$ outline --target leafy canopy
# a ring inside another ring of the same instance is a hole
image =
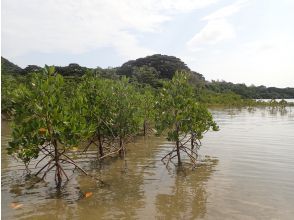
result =
[[[20,86],[15,93],[14,100],[15,104],[14,107],[15,114],[13,124],[12,140],[9,144],[8,150],[9,154],[16,153],[26,164],[33,158],[37,158],[40,152],[40,147],[46,143],[50,143],[55,142],[62,144],[58,146],[64,150],[68,149],[77,144],[84,138],[90,135],[92,128],[87,125],[84,115],[85,111],[84,104],[85,100],[82,94],[77,91],[74,96],[70,97],[65,96],[64,87],[64,81],[62,76],[56,73],[54,67],[46,67],[42,74],[32,74],[32,81],[28,84]]]
[[[202,134],[210,129],[216,130],[218,129],[216,124],[213,120],[211,113],[202,105],[196,102],[194,95],[192,86],[188,82],[188,78],[186,72],[176,72],[172,80],[164,83],[163,87],[158,97],[158,100],[156,106],[158,110],[156,117],[156,127],[159,133],[166,131],[168,140],[173,141],[179,141],[180,135],[192,132],[197,134],[198,138],[202,138]]]

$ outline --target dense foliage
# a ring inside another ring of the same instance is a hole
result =
[[[60,66],[56,66],[56,71],[62,75],[65,76],[83,76],[89,69],[87,67],[83,67],[75,63],[72,63],[67,66],[62,67]]]
[[[154,55],[145,57],[146,58],[137,58],[139,59],[129,61],[125,63],[120,67],[119,67],[117,71],[119,75],[124,75],[136,79],[138,82],[148,84],[154,87],[160,86],[159,79],[165,79],[170,80],[174,75],[176,71],[185,71],[191,74],[190,81],[196,85],[204,84],[205,78],[200,74],[196,72],[190,70],[188,66],[182,61],[177,57],[158,54]]]
[[[14,111],[13,118],[13,129],[12,136],[13,140],[9,143],[8,154],[15,154],[19,158],[27,165],[31,159],[37,158],[41,152],[45,155],[42,160],[46,158],[50,158],[47,163],[43,166],[38,173],[47,168],[43,175],[43,179],[47,173],[55,167],[55,176],[58,187],[60,186],[63,175],[67,177],[67,175],[63,169],[61,163],[64,162],[70,163],[79,168],[66,153],[69,150],[80,143],[84,138],[89,136],[91,132],[91,127],[86,123],[84,103],[85,101],[82,95],[77,92],[69,99],[64,92],[64,81],[62,76],[56,73],[54,67],[46,67],[42,74],[33,74],[30,82],[17,88],[12,98],[14,102],[13,107]]]
[[[125,63],[119,68],[118,73],[121,75],[132,76],[134,73],[134,68],[137,67],[144,67],[142,66],[152,67],[157,70],[159,78],[165,78],[170,79],[172,78],[174,73],[178,70],[183,70],[190,71],[190,70],[185,63],[180,60],[180,59],[173,56],[169,56],[165,55],[155,54],[155,55],[144,57],[146,58],[137,58],[139,59],[129,61]]]
[[[140,94],[133,85],[129,83],[127,78],[123,78],[119,80],[115,81],[107,79],[104,79],[94,74],[88,74],[84,79],[80,86],[80,90],[85,95],[86,101],[87,114],[86,116],[88,123],[95,127],[95,131],[90,142],[96,144],[98,147],[100,158],[117,153],[124,157],[126,150],[126,144],[131,141],[132,136],[138,134],[143,123],[143,117],[141,109]]]

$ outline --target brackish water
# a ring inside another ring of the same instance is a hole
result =
[[[10,137],[10,131],[8,122],[2,121],[2,183],[2,201],[1,206],[3,219],[243,219],[294,219],[294,107],[283,110],[270,110],[266,108],[218,109],[211,110],[220,127],[220,132],[209,132],[205,135],[200,152],[199,166],[193,171],[188,167],[179,170],[172,164],[168,170],[160,160],[171,148],[171,144],[161,137],[138,138],[133,145],[128,146],[126,161],[118,159],[108,160],[102,165],[95,160],[96,154],[93,150],[82,156],[72,153],[80,165],[93,175],[104,180],[106,184],[101,186],[95,179],[83,175],[77,172],[73,173],[69,170],[70,180],[61,191],[57,191],[54,186],[53,176],[49,175],[45,181],[32,186],[32,180],[26,178],[24,167],[12,157],[7,156],[5,148]],[[94,193],[86,198],[82,196],[88,192]],[[11,203],[19,205],[16,209],[12,208]]]

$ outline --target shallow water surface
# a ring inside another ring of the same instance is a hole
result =
[[[24,167],[11,156],[7,156],[5,148],[10,137],[10,131],[8,122],[2,121],[2,183],[2,219],[9,219],[290,219],[294,219],[294,108],[281,109],[254,108],[244,109],[215,109],[211,110],[220,127],[220,132],[208,132],[205,136],[200,152],[199,164],[195,170],[186,167],[179,169],[172,165],[167,169],[160,160],[173,146],[162,137],[137,138],[135,144],[128,146],[127,160],[113,159],[101,164],[95,160],[96,152],[92,149],[84,155],[80,156],[73,152],[71,156],[75,158],[81,166],[94,176],[102,179],[106,183],[102,186],[97,180],[77,172],[72,173],[67,166],[67,171],[70,176],[70,181],[66,183],[61,191],[57,191],[54,186],[53,174],[49,175],[44,182],[33,185],[33,181],[26,177]],[[21,204],[19,208],[13,209],[10,203]],[[86,198],[82,196],[87,192],[93,192],[92,196]],[[34,162],[30,166],[34,171]]]

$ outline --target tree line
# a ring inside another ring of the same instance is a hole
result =
[[[158,54],[128,61],[119,67],[103,69],[99,67],[93,68],[89,68],[78,65],[80,64],[73,63],[63,67],[61,66],[55,66],[56,70],[64,77],[81,77],[89,71],[94,71],[103,77],[111,79],[116,79],[125,76],[129,78],[131,82],[135,82],[141,84],[146,84],[156,88],[162,87],[162,80],[171,80],[174,74],[178,70],[185,71],[191,73],[190,82],[200,90],[205,93],[215,94],[217,96],[222,97],[224,96],[219,94],[229,94],[230,97],[233,94],[239,96],[243,99],[281,99],[294,98],[294,88],[280,88],[260,86],[247,86],[244,84],[235,84],[230,82],[220,81],[206,81],[203,75],[192,70],[182,61],[177,57]],[[39,72],[42,68],[36,65],[30,65],[23,69],[12,63],[1,56],[2,75],[7,75],[8,74],[16,76],[22,75],[26,75],[32,72]]]
[[[213,92],[222,94],[223,93],[229,93],[229,92],[237,94],[241,96],[242,98],[247,99],[290,99],[294,97],[294,88],[278,88],[274,87],[256,86],[255,85],[247,86],[244,84],[235,84],[230,82],[220,81],[214,81],[214,80],[205,84],[207,90],[213,91]]]

